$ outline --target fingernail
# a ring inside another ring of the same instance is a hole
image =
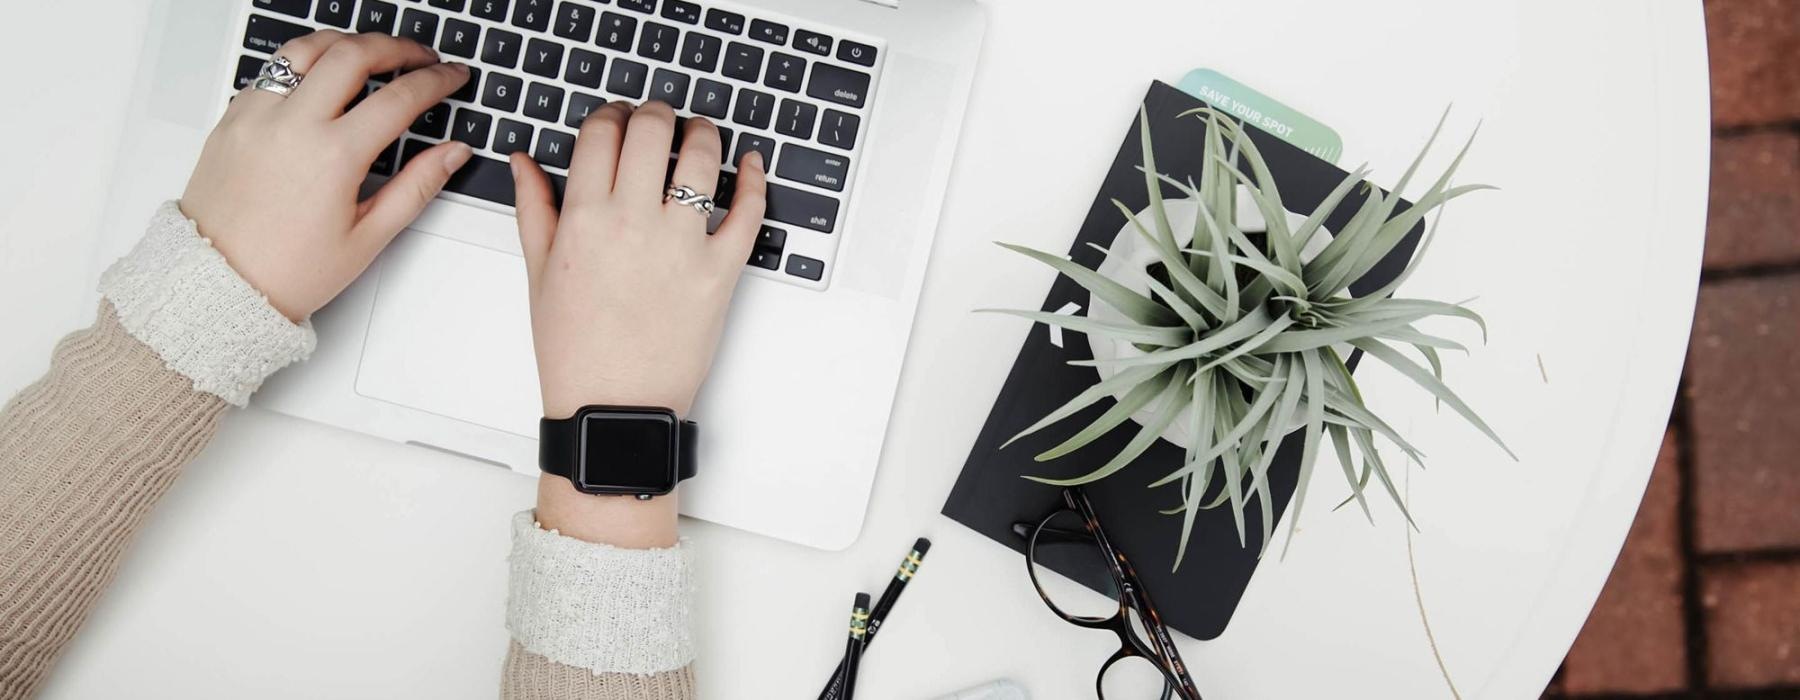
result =
[[[460,168],[469,161],[472,155],[472,148],[465,143],[455,141],[455,144],[444,157],[444,163],[447,169],[453,172]]]
[[[766,168],[760,151],[752,150],[745,155],[745,162],[757,170],[762,171]]]
[[[512,177],[516,180],[520,179],[521,171],[521,167],[517,159],[509,159],[509,164]]]

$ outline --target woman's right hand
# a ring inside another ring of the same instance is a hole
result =
[[[732,206],[714,235],[706,234],[707,217],[690,206],[663,199],[676,116],[668,105],[653,101],[636,110],[616,101],[591,114],[584,122],[574,150],[564,203],[559,213],[547,175],[522,152],[512,155],[519,228],[528,276],[533,331],[545,417],[566,418],[586,404],[662,407],[686,415],[711,365],[731,296],[752,248],[764,214],[765,174],[760,155],[751,150],[740,164]],[[539,479],[537,521],[570,537],[630,548],[667,547],[676,542],[677,507],[674,494],[647,500],[582,494],[565,478],[545,475]],[[688,119],[672,181],[712,197],[718,179],[722,145],[716,128],[704,118]]]

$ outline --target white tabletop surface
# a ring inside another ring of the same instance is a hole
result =
[[[1706,58],[1699,2],[1402,1],[1352,3],[991,0],[988,39],[865,531],[851,550],[824,553],[696,522],[685,527],[702,550],[700,679],[709,698],[811,697],[841,649],[842,618],[852,590],[877,590],[914,536],[931,535],[936,547],[864,665],[862,698],[924,698],[1008,675],[1042,698],[1090,697],[1092,674],[1117,641],[1055,620],[1030,592],[1020,557],[937,514],[1026,330],[1020,322],[968,313],[973,307],[1035,307],[1051,279],[1044,269],[990,245],[992,239],[1066,248],[1150,78],[1174,81],[1193,66],[1216,68],[1338,128],[1346,145],[1340,165],[1373,164],[1378,182],[1390,184],[1448,103],[1452,141],[1483,125],[1460,180],[1502,187],[1451,204],[1441,237],[1405,294],[1451,300],[1473,297],[1494,331],[1490,343],[1449,361],[1449,378],[1521,455],[1515,464],[1401,378],[1372,365],[1358,374],[1374,404],[1428,453],[1430,470],[1410,473],[1418,586],[1447,671],[1464,697],[1535,698],[1567,651],[1612,565],[1647,481],[1684,354],[1699,264],[1707,180]],[[530,481],[451,457],[251,410],[234,417],[157,513],[90,625],[58,668],[49,697],[492,697],[503,641],[504,515],[530,505]],[[41,373],[55,339],[91,318],[92,248],[126,100],[113,63],[135,55],[145,16],[140,2],[20,3],[0,26],[0,129],[7,154],[0,169],[0,393],[11,393]],[[1225,636],[1181,646],[1208,698],[1448,697],[1420,621],[1400,518],[1384,505],[1372,527],[1355,512],[1328,510],[1346,490],[1333,465],[1320,465],[1292,553],[1263,563]]]

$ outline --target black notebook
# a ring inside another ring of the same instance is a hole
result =
[[[1034,324],[945,505],[944,514],[1022,553],[1026,542],[1012,531],[1014,522],[1035,523],[1059,504],[1060,489],[1023,479],[1024,475],[1066,478],[1088,473],[1118,453],[1139,427],[1130,421],[1076,452],[1041,464],[1032,457],[1068,438],[1114,404],[1109,398],[1002,450],[1003,443],[1098,380],[1094,368],[1067,365],[1069,361],[1093,358],[1084,335],[1065,331],[1061,348],[1051,343],[1047,326]],[[1161,439],[1125,470],[1085,487],[1110,538],[1130,558],[1168,625],[1198,639],[1215,639],[1226,628],[1258,562],[1261,534],[1260,509],[1245,509],[1246,545],[1240,545],[1230,509],[1225,506],[1199,513],[1181,569],[1171,572],[1182,519],[1157,512],[1181,504],[1179,487],[1144,488],[1182,463],[1184,451]],[[1108,246],[1126,222],[1113,199],[1138,212],[1147,206],[1137,114],[1134,109],[1115,159],[1068,252],[1072,260],[1093,269],[1104,255],[1088,244]],[[1176,115],[1205,103],[1164,83],[1154,82],[1142,102],[1151,125],[1157,168],[1177,180],[1200,179],[1205,121]],[[1246,127],[1277,182],[1284,205],[1298,214],[1309,214],[1348,173],[1266,133]],[[1275,518],[1279,520],[1293,492],[1298,469],[1300,435],[1295,432],[1284,441],[1269,471]],[[1420,223],[1390,255],[1350,288],[1355,295],[1378,289],[1402,272],[1424,229]],[[1053,312],[1072,303],[1087,312],[1090,294],[1059,275],[1041,308]],[[1098,568],[1058,572],[1098,591],[1107,586],[1105,571]],[[1353,193],[1325,224],[1334,232],[1346,225],[1361,199]],[[1283,532],[1279,530],[1266,558],[1276,566]],[[1166,185],[1162,194],[1170,200],[1184,196]],[[1019,320],[995,316],[992,323],[1015,323]],[[1021,558],[1019,576],[1027,575]]]

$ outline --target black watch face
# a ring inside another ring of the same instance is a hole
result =
[[[580,468],[576,485],[584,491],[621,493],[666,492],[674,488],[676,469],[676,419],[672,414],[645,412],[613,411],[597,409],[583,413],[581,420]]]

